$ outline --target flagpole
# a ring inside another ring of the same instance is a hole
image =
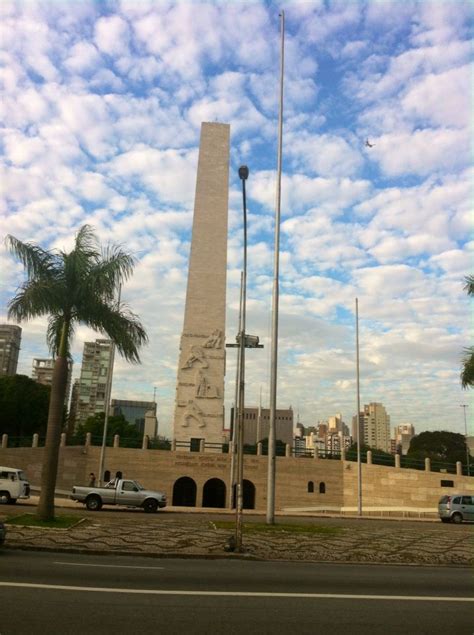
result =
[[[268,449],[267,499],[267,509],[266,520],[267,524],[274,524],[275,508],[275,481],[276,459],[275,455],[276,435],[277,378],[278,338],[279,281],[279,259],[280,237],[282,153],[283,105],[284,55],[285,15],[283,9],[280,14],[281,40],[280,69],[280,91],[278,137],[278,153],[277,176],[275,221],[274,268],[272,309],[271,361],[269,426]]]

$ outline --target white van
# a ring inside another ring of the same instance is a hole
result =
[[[18,498],[28,499],[30,495],[30,485],[24,471],[14,468],[0,466],[0,501],[9,504],[15,504]]]

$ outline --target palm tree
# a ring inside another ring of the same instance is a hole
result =
[[[466,388],[474,386],[474,347],[469,347],[464,349],[464,354],[462,359],[461,382],[463,388]],[[465,278],[465,284],[464,288],[467,292],[469,296],[474,296],[474,276],[470,275]]]
[[[76,234],[74,248],[69,253],[54,250],[48,251],[32,243],[24,243],[12,236],[7,236],[6,241],[9,251],[21,261],[26,271],[26,279],[9,304],[8,316],[18,322],[45,315],[49,316],[47,342],[55,358],[41,480],[41,492],[37,515],[42,520],[54,520],[54,493],[57,475],[59,448],[68,370],[68,361],[75,327],[79,322],[107,335],[127,361],[139,363],[139,349],[147,340],[147,335],[137,316],[123,304],[117,305],[115,298],[119,285],[131,276],[134,266],[134,258],[117,246],[111,246],[101,249],[91,227],[85,224]]]

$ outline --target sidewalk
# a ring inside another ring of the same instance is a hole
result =
[[[155,514],[145,514],[140,510],[126,514],[115,508],[113,514],[82,512],[83,507],[70,500],[57,498],[56,505],[65,509],[63,513],[74,508],[79,523],[67,530],[24,527],[7,524],[7,548],[95,553],[128,554],[161,557],[191,557],[210,558],[235,557],[306,562],[342,562],[473,566],[474,562],[474,525],[446,525],[436,522],[379,521],[373,518],[368,522],[359,522],[358,517],[314,518],[308,525],[319,527],[318,533],[283,531],[264,527],[262,531],[252,530],[244,515],[244,528],[243,543],[246,551],[245,555],[226,553],[225,547],[233,529],[234,512],[228,510],[209,510],[168,508]],[[0,506],[0,519],[34,512],[38,497],[32,497],[27,505]],[[212,511],[219,515],[228,514],[229,527],[220,528],[218,520],[212,521]],[[276,524],[285,523],[285,516],[278,515]],[[308,524],[308,518],[302,519],[302,523]],[[288,523],[297,524],[293,517]],[[262,516],[261,525],[266,521]]]

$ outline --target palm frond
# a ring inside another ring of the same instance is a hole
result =
[[[54,278],[44,277],[39,278],[27,281],[18,289],[16,295],[8,302],[8,317],[19,322],[61,310],[63,301],[62,295]]]
[[[474,347],[470,347],[465,349],[465,353],[462,359],[461,382],[462,387],[466,388],[474,386]]]
[[[474,275],[470,275],[465,277],[465,281],[464,290],[466,290],[468,294],[469,295],[474,295]]]
[[[77,316],[79,320],[93,329],[106,334],[114,343],[122,356],[128,361],[132,363],[140,363],[139,348],[148,341],[146,332],[137,315],[132,312],[126,305],[122,305],[118,308],[106,303],[95,302],[93,306],[89,305],[87,309],[81,317]]]
[[[7,248],[24,266],[29,279],[49,276],[52,271],[57,268],[57,254],[45,250],[33,243],[23,242],[11,235],[7,235],[5,241]]]

